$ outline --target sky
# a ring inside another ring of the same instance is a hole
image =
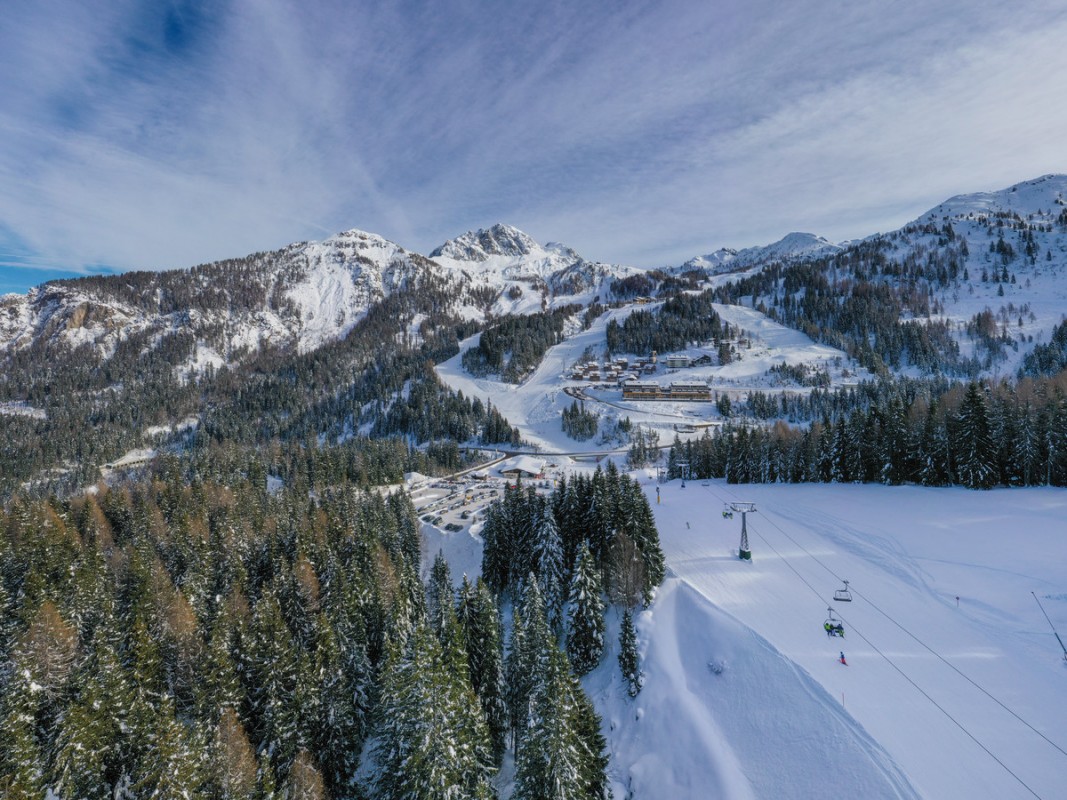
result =
[[[955,193],[992,190],[1067,168],[1062,132],[1067,131],[1067,7],[1056,0],[1008,4],[975,0],[873,2],[748,0],[554,3],[447,0],[384,3],[248,0],[83,3],[76,0],[44,0],[7,7],[0,41],[0,291],[18,291],[63,274],[185,267],[328,236],[352,228],[372,231],[422,254],[465,231],[506,221],[542,242],[561,241],[591,259],[641,266],[667,266],[716,249],[767,244],[792,231],[809,231],[837,241],[894,229]]]

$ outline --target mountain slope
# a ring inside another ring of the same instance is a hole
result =
[[[830,254],[840,251],[842,247],[834,244],[822,237],[809,233],[794,232],[769,245],[740,249],[722,248],[709,254],[692,258],[681,265],[680,270],[695,269],[705,270],[710,275],[726,273],[774,260],[787,260],[806,256],[811,257]]]
[[[734,281],[719,285],[722,302],[739,302],[743,296],[781,321],[845,350],[873,370],[928,374],[940,372],[967,377],[1017,371],[1034,345],[1048,341],[1067,304],[1067,176],[1049,175],[995,192],[962,195],[946,201],[900,229],[853,242],[833,253],[802,256],[786,262],[774,258],[765,260]]]
[[[558,243],[539,244],[526,234],[511,226],[498,224],[489,228],[468,232],[439,246],[430,255],[439,264],[469,276],[473,286],[497,295],[490,309],[496,315],[508,313],[530,313],[544,308],[577,302],[588,303],[596,297],[607,299],[611,294],[611,282],[634,275],[642,275],[647,271],[636,268],[587,261],[570,248]]]
[[[277,251],[180,270],[156,273],[141,272],[48,283],[23,296],[7,296],[0,307],[0,351],[31,346],[88,346],[106,360],[121,342],[139,334],[156,339],[178,331],[196,337],[197,351],[186,366],[191,367],[203,362],[228,363],[235,353],[252,352],[265,345],[293,348],[303,352],[344,336],[369,308],[397,290],[429,279],[452,284],[450,293],[462,297],[464,280],[427,259],[374,234],[351,229],[321,242],[297,243]]]

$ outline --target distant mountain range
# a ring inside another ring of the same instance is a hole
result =
[[[99,467],[147,444],[268,446],[293,440],[343,443],[355,437],[401,437],[402,447],[436,441],[514,442],[519,433],[499,411],[441,384],[432,366],[459,354],[462,341],[491,329],[502,352],[484,356],[483,371],[504,356],[522,380],[549,348],[586,327],[609,306],[640,302],[646,328],[659,325],[657,300],[709,291],[699,303],[672,303],[675,327],[685,327],[686,309],[722,304],[746,307],[840,351],[874,374],[939,378],[1055,374],[1067,360],[1067,176],[1051,175],[993,192],[953,197],[898,230],[836,245],[812,234],[795,233],[764,247],[719,251],[670,267],[646,269],[587,260],[565,244],[540,244],[523,232],[503,224],[457,236],[425,256],[371,233],[352,229],[329,238],[181,270],[130,273],[47,282],[23,295],[0,296],[0,434],[8,470],[0,479],[0,492],[55,485],[73,489],[96,481]],[[603,340],[590,343],[591,353],[608,346]]]
[[[886,243],[886,258],[902,262],[946,245],[943,227],[951,223],[955,245],[966,242],[967,283],[944,294],[938,306],[951,317],[956,309],[967,318],[980,310],[977,300],[1025,305],[1039,320],[1042,333],[1059,319],[1055,308],[1035,308],[1051,299],[1064,307],[1067,175],[1049,175],[1000,190],[950,198],[900,230],[840,246],[812,233],[791,233],[773,244],[736,250],[725,248],[693,258],[674,268],[651,270],[587,260],[558,242],[542,245],[518,229],[502,224],[460,235],[423,256],[375,234],[352,229],[319,242],[296,243],[278,250],[181,270],[131,273],[45,283],[24,295],[7,295],[0,299],[0,353],[51,347],[88,348],[105,361],[123,343],[137,337],[147,350],[167,334],[182,331],[198,340],[195,349],[178,369],[192,370],[229,363],[266,345],[288,347],[304,352],[344,337],[373,305],[401,288],[433,284],[456,316],[477,322],[506,313],[528,313],[565,304],[630,298],[638,288],[654,294],[668,276],[689,273],[708,277],[800,260],[843,258],[876,240]],[[994,230],[1008,235],[1005,244],[1013,255],[1005,262],[1004,253],[989,252]],[[999,280],[1009,262],[1016,279],[1005,296]],[[996,272],[998,296],[987,290],[990,271]],[[1028,225],[1025,241],[1019,243],[1019,225]]]

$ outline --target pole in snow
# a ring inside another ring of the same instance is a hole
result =
[[[747,513],[755,513],[757,509],[755,503],[745,502],[731,502],[729,506],[732,512],[741,513],[742,517],[742,525],[741,540],[739,550],[739,558],[743,560],[747,560],[751,561],[751,551],[749,547],[747,528],[747,521],[746,517]]]
[[[1049,623],[1052,630],[1064,653],[1064,658],[1067,662],[1067,646],[1065,646],[1063,641],[1060,637],[1047,613],[1033,591],[1031,593],[1038,605],[1046,619]]]

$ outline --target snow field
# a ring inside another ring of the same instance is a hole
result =
[[[899,765],[919,795],[933,798],[1062,796],[1060,784],[1067,767],[1067,725],[1061,711],[1067,704],[1067,667],[1030,591],[1041,595],[1055,623],[1067,628],[1067,566],[1063,560],[1062,523],[1067,497],[1063,490],[1008,490],[980,493],[963,490],[865,486],[728,486],[722,482],[692,483],[683,491],[677,481],[660,488],[664,503],[654,507],[671,573],[764,639],[823,689],[824,699],[843,708]],[[760,512],[748,516],[752,564],[736,559],[741,515],[727,521],[718,514],[724,500],[756,501]],[[827,638],[821,627],[828,605],[845,622],[846,638]],[[853,603],[835,603],[831,597],[846,576],[851,582]],[[808,797],[821,785],[803,770],[793,775],[794,782],[811,780]],[[832,786],[845,778],[835,771],[822,778]],[[845,650],[849,667],[836,663],[838,650]]]
[[[668,577],[651,607],[636,614],[645,686],[637,699],[628,698],[617,664],[620,612],[608,610],[605,657],[582,681],[601,714],[612,757],[609,773],[618,798],[810,798],[828,795],[858,798],[1058,798],[1067,769],[1067,664],[1030,591],[1038,595],[1061,634],[1067,630],[1067,566],[1064,524],[1067,492],[1058,489],[968,490],[844,485],[730,485],[717,481],[662,484],[659,505],[651,476],[639,474],[654,510],[668,564]],[[456,581],[480,568],[481,541],[474,531],[450,534],[425,526],[427,560],[443,549]],[[758,511],[747,519],[752,563],[737,559],[741,518],[722,519],[721,506],[728,500],[756,502]],[[847,630],[845,639],[827,637],[821,626],[830,605]],[[838,604],[830,598],[848,577],[854,601]],[[849,665],[837,663],[843,649]]]

